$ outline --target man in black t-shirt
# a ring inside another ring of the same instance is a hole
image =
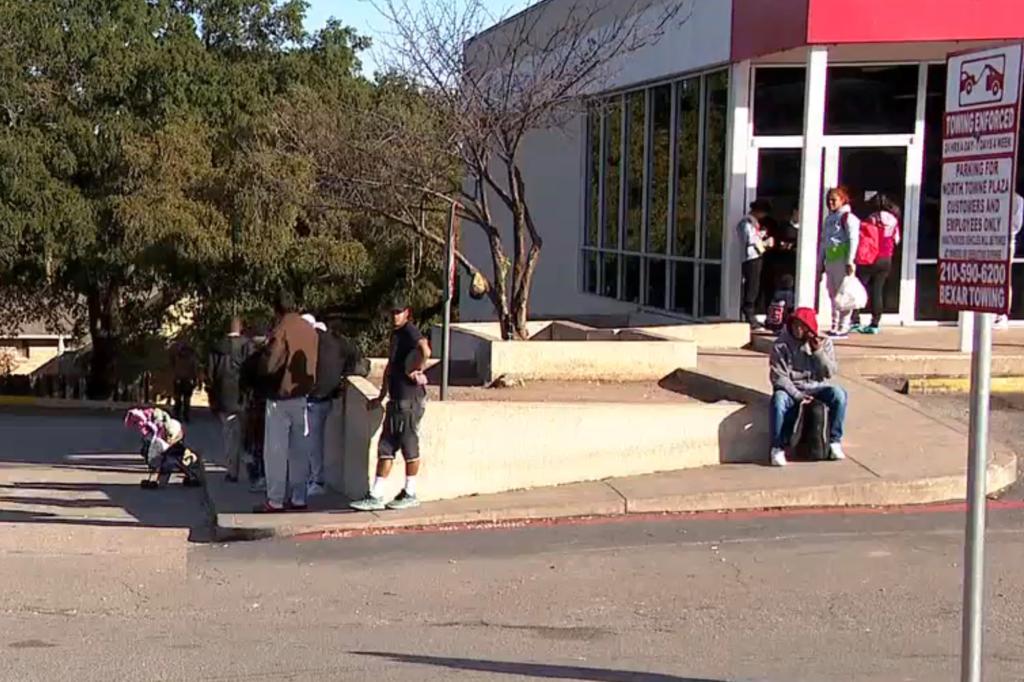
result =
[[[385,509],[405,509],[419,506],[416,494],[416,477],[419,471],[420,458],[419,445],[419,425],[425,410],[427,380],[423,370],[432,352],[429,343],[411,322],[411,309],[403,302],[397,302],[391,306],[390,315],[393,328],[388,361],[379,397],[368,404],[369,409],[378,408],[387,397],[383,428],[378,447],[378,462],[375,480],[367,497],[351,504],[352,508],[362,511],[377,511]],[[383,500],[384,483],[392,468],[396,454],[400,449],[406,464],[406,482],[404,488],[395,499],[388,503]]]

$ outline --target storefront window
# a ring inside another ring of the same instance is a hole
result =
[[[700,317],[715,317],[720,315],[721,311],[721,266],[708,264],[702,266],[702,283],[700,309]]]
[[[584,278],[583,285],[585,293],[598,294],[598,254],[593,251],[585,251],[583,254],[583,268]]]
[[[825,134],[862,134],[913,133],[915,128],[918,73],[918,65],[899,65],[895,66],[837,66],[828,69],[825,123]]]
[[[619,259],[617,254],[612,254],[606,253],[602,255],[602,280],[601,291],[603,296],[610,298],[618,298],[618,267]]]
[[[583,241],[581,286],[585,292],[694,316],[716,317],[721,315],[721,287],[729,81],[726,69],[713,73],[614,96],[587,113],[587,206]]]
[[[758,68],[755,73],[754,102],[754,135],[778,136],[789,135],[802,135],[803,127],[805,92],[805,77],[806,69],[801,67],[787,67],[783,68]]]
[[[694,312],[694,288],[695,270],[693,262],[673,262],[673,297],[672,310],[687,315],[692,316]]]
[[[619,248],[619,223],[622,131],[622,109],[621,98],[614,98],[607,105],[604,118],[604,156],[605,160],[604,179],[604,206],[602,244],[605,248]]]
[[[645,106],[646,92],[640,91],[629,94],[627,98],[628,125],[627,148],[626,222],[625,251],[639,252],[641,248],[643,217],[643,197],[645,138]]]
[[[671,143],[672,85],[663,85],[652,90],[652,130],[650,139],[651,153],[651,167],[649,171],[650,182],[648,187],[649,215],[646,252],[664,254],[667,250],[668,212],[670,201]]]
[[[666,307],[667,279],[667,274],[666,261],[661,259],[647,259],[645,272],[646,276],[645,293],[645,304],[653,307],[662,308]]]
[[[920,320],[943,321],[956,321],[958,316],[955,311],[945,309],[938,306],[938,281],[937,277],[938,271],[936,263],[918,265],[916,284],[917,289],[916,304],[916,317]]]
[[[674,255],[691,257],[695,255],[697,215],[697,182],[699,163],[699,130],[700,78],[695,78],[682,81],[677,84],[677,120],[676,197],[675,238]]]
[[[704,138],[705,180],[703,197],[704,257],[716,259],[721,258],[724,211],[726,148],[728,117],[728,72],[720,71],[706,77],[705,96],[705,133]]]
[[[588,112],[587,123],[588,143],[587,141],[588,158],[587,171],[588,175],[587,190],[587,228],[585,232],[585,244],[589,246],[597,246],[599,237],[598,230],[600,223],[600,190],[601,148],[601,112],[599,106],[591,106]]]
[[[941,167],[946,68],[945,64],[928,66],[926,97],[924,153],[924,169],[921,190],[917,253],[919,259],[936,259],[938,255],[941,187],[942,171]]]
[[[641,279],[641,260],[639,256],[624,256],[622,300],[631,303],[640,303]]]

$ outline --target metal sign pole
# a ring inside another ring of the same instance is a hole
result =
[[[991,385],[992,363],[992,312],[975,313],[974,326],[974,351],[971,356],[971,431],[968,452],[967,490],[968,494],[967,541],[964,547],[964,645],[961,663],[962,667],[961,680],[965,682],[982,682],[981,671],[984,631],[985,569],[985,473],[988,468],[988,398]]]
[[[440,400],[445,401],[448,396],[450,373],[450,333],[452,300],[454,296],[454,234],[457,215],[457,204],[452,204],[450,211],[446,233],[445,252],[445,280],[443,314],[441,360],[442,367],[441,372]]]
[[[972,353],[968,477],[968,509],[965,546],[962,663],[962,682],[982,682],[984,579],[984,561],[986,518],[986,490],[987,450],[989,430],[989,410],[993,314],[989,313],[977,313],[974,322],[974,348]]]

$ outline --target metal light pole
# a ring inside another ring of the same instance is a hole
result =
[[[975,313],[971,374],[969,455],[968,466],[968,508],[965,545],[962,662],[962,682],[982,682],[984,578],[986,511],[986,480],[989,425],[989,410],[993,313]]]
[[[458,205],[453,203],[449,213],[445,244],[445,281],[443,307],[442,340],[441,355],[442,373],[440,391],[440,400],[447,400],[450,376],[450,338],[451,310],[454,293],[455,253],[454,255],[455,233]]]

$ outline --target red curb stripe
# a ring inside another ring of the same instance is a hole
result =
[[[886,507],[830,507],[784,508],[726,511],[677,512],[653,512],[595,516],[580,516],[515,519],[504,521],[474,521],[387,527],[311,531],[289,536],[289,540],[300,542],[367,537],[385,537],[405,535],[450,533],[480,530],[502,530],[537,527],[551,527],[567,525],[586,526],[619,523],[661,521],[688,519],[744,520],[810,516],[845,516],[900,515],[951,513],[966,513],[966,502],[951,502],[916,505],[905,505]],[[988,500],[987,509],[991,511],[1024,509],[1024,500]]]

